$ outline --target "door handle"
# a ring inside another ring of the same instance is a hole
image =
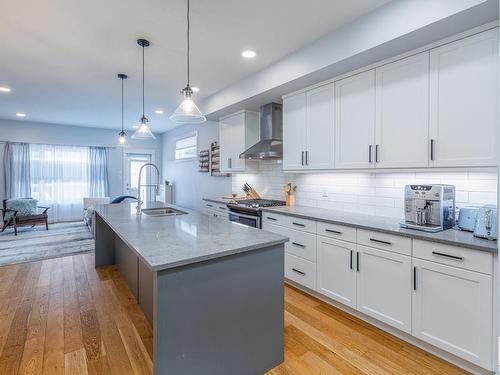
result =
[[[369,163],[372,163],[372,152],[373,146],[371,145],[369,145],[369,156],[368,160],[369,158]]]
[[[375,162],[378,163],[379,161],[379,145],[375,145]]]
[[[358,273],[360,270],[360,261],[359,252],[357,252],[356,255],[356,266]]]
[[[352,271],[353,267],[353,250],[350,250],[350,268]]]
[[[310,151],[306,151],[305,154],[306,165],[309,165],[309,159],[308,152]]]
[[[304,151],[302,151],[301,154],[301,165],[303,166],[305,165],[304,160]]]
[[[434,139],[431,139],[430,148],[430,157],[431,161],[434,161],[434,141],[435,143]]]
[[[413,270],[413,290],[417,291],[417,283],[416,268],[414,265]]]

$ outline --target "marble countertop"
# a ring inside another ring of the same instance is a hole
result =
[[[435,233],[430,233],[416,230],[400,228],[398,219],[339,211],[314,207],[299,206],[291,207],[282,206],[278,207],[264,208],[263,211],[277,213],[307,219],[371,230],[425,240],[446,244],[458,246],[484,251],[498,253],[498,246],[497,241],[491,241],[474,237],[472,233],[453,229],[443,231]]]
[[[96,212],[111,228],[140,258],[152,271],[159,271],[244,252],[284,243],[288,241],[287,237],[234,223],[181,207],[160,202],[147,202],[142,208],[152,208],[171,207],[186,212],[186,215],[155,217],[143,214],[136,216],[136,203],[113,204],[96,206]]]
[[[220,204],[224,204],[224,205],[230,202],[233,199],[230,199],[226,198],[226,199],[221,197],[217,197],[213,198],[214,197],[206,198],[207,197],[201,199],[208,202],[211,202]]]

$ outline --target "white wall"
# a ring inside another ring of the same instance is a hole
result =
[[[218,141],[219,135],[217,122],[208,121],[199,125],[188,125],[180,126],[162,135],[163,147],[163,173],[164,179],[171,181],[175,184],[175,203],[181,206],[194,209],[201,209],[201,199],[204,197],[219,197],[231,193],[231,177],[214,177],[207,173],[202,173],[198,172],[198,160],[180,161],[175,161],[175,144],[176,140],[197,131],[198,135],[198,151],[206,149],[209,149],[211,142]]]
[[[305,173],[283,173],[281,165],[274,161],[254,162],[252,173],[234,174],[232,178],[232,189],[234,193],[242,194],[241,187],[245,181],[255,187],[257,191],[267,198],[281,199],[285,198],[282,188],[284,184],[291,182],[297,185],[296,204],[302,205],[399,218],[403,217],[404,188],[405,184],[420,183],[440,183],[456,185],[457,206],[492,204],[497,204],[497,173],[495,168],[479,170],[453,171],[398,172],[369,173],[365,172]]]
[[[3,153],[6,141],[49,144],[92,146],[104,146],[115,147],[110,149],[109,166],[110,194],[112,196],[123,194],[123,148],[117,147],[117,135],[118,131],[113,130],[61,125],[38,123],[24,121],[0,120],[0,157],[3,160]],[[156,162],[158,163],[161,171],[161,141],[158,136],[157,140],[151,141],[129,140],[130,145],[129,149],[145,149],[150,150],[154,153]],[[0,164],[0,200],[5,198],[5,186],[3,161]]]

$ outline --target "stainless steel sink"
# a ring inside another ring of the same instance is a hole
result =
[[[148,209],[143,209],[142,212],[143,213],[150,216],[170,216],[183,215],[188,213],[186,212],[172,208],[150,208]]]

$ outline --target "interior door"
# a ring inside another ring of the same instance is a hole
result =
[[[400,254],[358,245],[357,249],[359,253],[359,270],[357,280],[357,309],[361,312],[408,333],[411,333],[411,258]]]
[[[144,164],[152,162],[152,154],[142,153],[126,153],[124,163],[124,194],[136,197],[138,196],[138,182],[140,169]],[[156,181],[152,181],[151,174],[151,169],[147,167],[144,170],[141,177],[141,185],[156,183]],[[141,197],[145,197],[149,201],[154,200],[154,189],[143,186],[141,189]]]
[[[418,167],[427,167],[429,162],[429,52],[427,51],[383,66],[376,69],[376,166],[383,168]]]
[[[431,132],[431,138],[434,144],[433,166],[441,167],[454,166],[497,166],[498,142],[498,28],[489,31],[442,46],[431,51],[431,114],[430,118]]]
[[[306,150],[306,135],[307,137],[306,126],[307,117],[306,110],[306,93],[300,93],[290,97],[284,98],[283,103],[283,170],[289,170],[304,169],[304,154]]]
[[[491,353],[493,328],[492,323],[492,277],[487,275],[414,258],[413,262],[416,283],[413,293],[413,335],[420,339],[485,368],[491,369]]]
[[[334,116],[333,84],[329,84],[313,89],[307,92],[307,131],[306,168],[311,169],[334,169]]]
[[[317,261],[318,273],[317,291],[322,294],[337,301],[353,308],[356,308],[356,261],[355,257],[356,249],[356,245],[352,243],[326,238],[318,235],[317,240],[318,262]]]
[[[336,168],[343,168],[347,169],[358,168],[369,168],[374,166],[373,149],[375,142],[375,70],[370,70],[335,82],[335,126],[336,130],[335,139],[335,153],[336,157],[335,164]]]

